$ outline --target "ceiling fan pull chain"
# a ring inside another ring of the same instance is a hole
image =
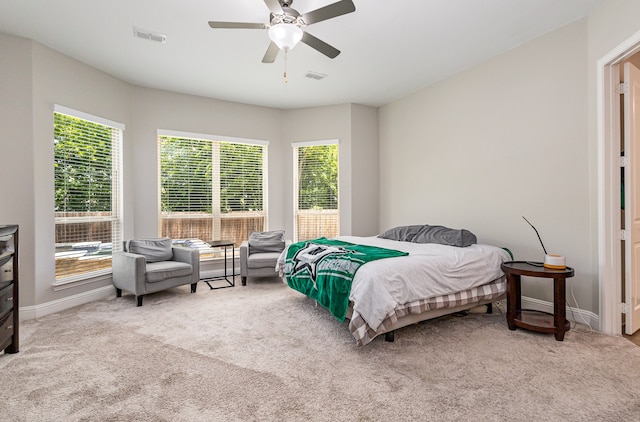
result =
[[[288,49],[285,49],[284,52],[284,75],[283,73],[285,83],[288,83],[287,70],[287,55]]]

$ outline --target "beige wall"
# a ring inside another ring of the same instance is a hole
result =
[[[287,224],[285,230],[293,236],[293,160],[291,143],[298,142],[339,139],[339,196],[340,218],[340,233],[345,234],[351,234],[351,191],[350,168],[349,164],[351,160],[351,130],[350,126],[351,116],[349,105],[337,105],[326,107],[308,108],[293,110],[287,110],[284,115],[283,125],[284,139],[289,150],[286,154],[290,157],[284,165],[284,178],[286,186],[285,192],[287,207],[284,211]]]
[[[351,234],[359,236],[369,236],[379,234],[378,225],[379,215],[378,211],[379,193],[379,169],[378,162],[379,158],[378,131],[378,120],[377,109],[355,104],[351,106],[351,158],[350,173],[352,184],[351,194],[352,220]],[[374,185],[377,189],[370,189]]]
[[[598,197],[598,158],[596,104],[596,61],[639,31],[640,2],[633,0],[606,0],[587,18],[562,28],[416,93],[382,107],[379,111],[380,151],[380,230],[396,225],[420,222],[470,228],[484,242],[504,245],[512,249],[518,259],[540,259],[540,248],[534,233],[519,216],[524,215],[534,222],[541,234],[548,250],[564,254],[577,275],[568,282],[569,293],[575,294],[580,309],[599,314]],[[524,294],[535,299],[551,301],[551,287],[534,281],[523,289]]]
[[[358,105],[341,105],[294,110],[282,110],[246,105],[143,88],[135,88],[132,98],[132,135],[135,140],[133,152],[133,185],[135,209],[135,236],[154,236],[157,232],[157,208],[147,204],[158,204],[157,179],[157,161],[148,157],[157,157],[156,129],[163,129],[265,140],[269,142],[269,229],[285,229],[290,238],[293,234],[293,167],[292,142],[339,139],[341,230],[342,234],[351,234],[355,224],[359,234],[375,234],[377,226],[377,130],[376,109]],[[363,155],[355,156],[350,152],[354,145]],[[359,187],[357,196],[352,195],[354,182]],[[366,214],[364,218],[357,220],[352,216]],[[359,213],[353,214],[355,208]]]
[[[589,17],[589,60],[594,66],[590,66],[589,71],[595,73],[595,63],[600,58],[637,32],[640,31],[640,25],[638,21],[638,17],[640,13],[640,3],[636,0],[604,0],[602,5],[593,12]]]
[[[53,198],[53,144],[52,140],[53,106],[57,104],[124,124],[123,154],[124,238],[157,236],[158,171],[157,166],[157,129],[163,129],[269,141],[269,228],[284,228],[292,234],[292,155],[291,142],[295,140],[340,139],[344,141],[340,153],[343,212],[343,226],[350,234],[352,217],[350,168],[355,161],[350,152],[353,137],[359,148],[370,147],[377,152],[375,109],[359,106],[344,105],[289,111],[234,103],[133,86],[34,42],[0,33],[0,123],[6,136],[0,140],[5,157],[1,171],[4,179],[13,182],[0,185],[0,195],[12,200],[0,209],[0,222],[21,224],[21,315],[39,316],[112,293],[109,277],[88,283],[78,283],[55,289]],[[375,208],[376,185],[368,183],[361,188],[369,192],[361,195],[371,202],[360,204],[366,209]],[[364,232],[374,232],[378,219],[369,219],[367,223],[359,222],[358,227]],[[377,156],[370,153],[365,158],[375,161]],[[351,113],[352,107],[358,110],[354,118]]]
[[[127,128],[131,125],[129,85],[117,79],[75,60],[71,59],[37,43],[32,43],[32,61],[33,112],[32,117],[33,137],[31,141],[34,149],[33,197],[35,237],[35,246],[33,250],[21,248],[21,252],[31,255],[35,258],[35,278],[33,282],[35,293],[33,305],[59,300],[110,284],[110,279],[103,279],[94,283],[75,286],[56,291],[52,290],[52,284],[55,279],[55,264],[53,258],[54,246],[54,205],[52,196],[53,184],[53,144],[52,139],[53,117],[53,105],[57,104],[124,124]],[[132,139],[125,129],[123,162],[125,178],[132,163],[126,153],[129,149]],[[29,280],[21,280],[21,287],[28,285]],[[125,211],[132,209],[125,204]],[[21,268],[29,268],[22,263]]]
[[[2,133],[0,140],[2,155],[0,170],[0,195],[2,202],[0,209],[0,223],[5,224],[20,224],[20,230],[20,277],[27,282],[21,282],[20,303],[34,303],[35,295],[33,280],[35,279],[33,250],[35,245],[34,210],[33,203],[34,199],[33,180],[34,176],[32,110],[33,109],[31,80],[32,76],[32,44],[24,39],[0,35],[0,126]]]
[[[549,252],[565,254],[569,265],[576,268],[576,276],[568,282],[582,309],[597,311],[597,298],[587,286],[597,285],[597,274],[592,267],[591,235],[596,228],[590,226],[589,211],[591,207],[587,122],[587,21],[583,20],[564,27],[414,94],[384,106],[379,109],[380,151],[380,230],[403,224],[436,224],[469,229],[477,235],[480,242],[508,247],[519,260],[543,260],[543,253],[535,233],[521,217],[526,216],[538,229]],[[552,285],[548,283],[527,283],[523,288],[524,295],[547,301],[552,301]]]
[[[0,141],[5,157],[1,171],[4,180],[12,180],[0,186],[0,195],[11,200],[11,206],[0,207],[0,221],[21,224],[21,307],[36,307],[108,285],[108,281],[53,292],[53,235],[51,107],[55,103],[124,123],[125,235],[148,236],[155,234],[157,197],[155,135],[156,128],[270,140],[269,157],[271,228],[283,227],[292,234],[292,171],[291,142],[324,139],[340,139],[340,184],[343,234],[370,235],[394,225],[424,223],[464,227],[474,231],[481,241],[509,247],[519,259],[540,259],[541,253],[534,231],[520,218],[524,214],[537,226],[549,251],[565,254],[577,275],[567,283],[580,308],[598,314],[598,248],[596,86],[596,61],[639,30],[640,2],[633,0],[607,0],[586,19],[573,23],[423,90],[377,109],[353,104],[294,110],[275,110],[131,86],[119,80],[28,40],[0,34],[0,124],[5,135]],[[525,295],[548,302],[552,299],[549,284],[533,282],[524,287]]]
[[[88,285],[79,285],[60,291],[54,291],[52,285],[55,279],[53,255],[54,249],[53,202],[52,198],[53,184],[53,144],[52,135],[53,119],[52,112],[54,104],[59,104],[123,123],[129,124],[129,106],[128,85],[76,61],[60,55],[47,48],[23,39],[0,34],[0,81],[0,111],[3,131],[9,134],[1,141],[4,157],[2,169],[3,179],[7,181],[0,189],[3,198],[10,198],[0,209],[0,221],[20,224],[20,307],[33,307],[37,304],[60,301],[67,297],[85,292],[108,284],[104,280]]]
[[[293,233],[293,206],[293,167],[293,158],[291,154],[291,143],[297,142],[339,139],[339,203],[341,219],[340,226],[340,234],[365,236],[377,234],[378,216],[377,206],[378,190],[377,186],[378,170],[377,108],[353,104],[284,111],[284,134],[289,150],[289,159],[284,168],[286,202],[289,206],[284,210],[288,233]]]
[[[280,169],[286,160],[282,156],[282,131],[281,127],[282,111],[268,108],[233,103],[157,90],[142,88],[134,88],[132,98],[132,118],[133,122],[132,135],[134,140],[132,177],[130,181],[133,187],[135,210],[135,233],[128,233],[137,237],[152,237],[158,235],[158,205],[157,129],[161,129],[269,141],[269,227],[282,227],[281,214],[284,205]]]

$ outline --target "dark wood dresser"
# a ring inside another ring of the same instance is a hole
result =
[[[18,310],[19,306],[18,297],[19,287],[18,254],[18,225],[0,225],[0,350],[4,350],[5,353],[17,353],[19,350],[19,319]]]

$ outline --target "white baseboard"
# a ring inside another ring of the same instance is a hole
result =
[[[107,298],[115,295],[114,287],[110,285],[85,292],[37,305],[21,307],[19,309],[19,317],[21,321],[33,319],[61,311],[90,302]]]
[[[19,308],[20,316],[20,320],[26,320],[33,319],[54,313],[97,300],[105,299],[114,295],[115,293],[113,286],[105,286],[100,288],[37,305],[21,307]],[[588,325],[597,330],[599,326],[599,316],[592,312],[567,306],[567,319],[579,323]],[[549,313],[553,313],[553,303],[529,297],[523,296],[521,300],[523,308],[541,311]],[[206,271],[208,276],[220,275],[224,275],[224,271],[220,270],[216,271]]]
[[[583,310],[578,308],[567,306],[566,311],[566,317],[569,321],[573,321],[577,323],[588,325],[594,330],[598,330],[599,324],[599,316],[590,311]],[[533,298],[522,296],[521,303],[523,309],[527,309],[541,311],[553,314],[554,308],[553,303]]]
[[[110,285],[52,301],[36,305],[19,307],[19,317],[21,321],[33,319],[61,311],[90,302],[107,298],[115,295],[115,291],[113,285]],[[210,269],[216,267],[212,265],[204,265],[204,271],[201,271],[201,277],[215,277],[224,275],[224,269]],[[228,274],[231,274],[231,269],[229,265]],[[239,274],[239,268],[236,268],[236,274]]]

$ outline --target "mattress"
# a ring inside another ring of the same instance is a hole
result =
[[[465,247],[459,247],[436,244],[422,244],[371,237],[342,236],[337,239],[342,241],[408,252],[407,256],[388,258],[366,263],[358,269],[353,279],[349,296],[351,311],[349,328],[358,344],[365,344],[380,333],[386,332],[400,320],[410,315],[419,315],[442,309],[453,309],[499,298],[504,295],[506,286],[501,266],[502,262],[510,260],[509,254],[502,248],[484,244],[475,244]],[[286,249],[278,262],[282,266],[286,253]]]

